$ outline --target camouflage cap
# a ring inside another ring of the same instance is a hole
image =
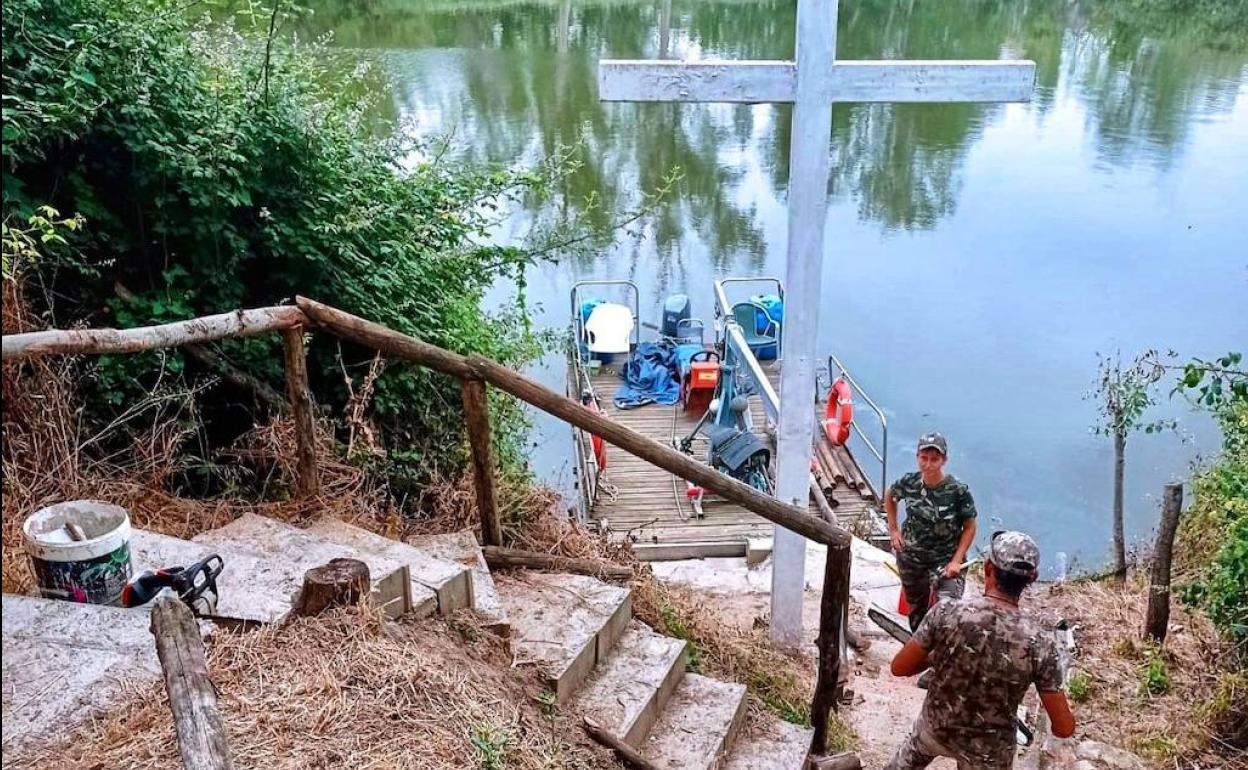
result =
[[[1017,531],[998,531],[993,534],[989,549],[989,558],[998,569],[1022,575],[1033,575],[1037,572],[1039,561],[1039,549],[1034,540],[1027,534]]]
[[[934,448],[941,452],[941,454],[947,456],[947,443],[943,435],[937,432],[930,432],[922,435],[918,441],[918,452],[928,448]]]

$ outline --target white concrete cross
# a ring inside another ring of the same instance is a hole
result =
[[[791,132],[786,299],[779,427],[777,497],[804,509],[807,505],[817,338],[819,316],[833,102],[996,102],[1029,100],[1034,81],[1034,61],[835,61],[838,0],[798,0],[796,61],[687,62],[665,61],[600,61],[599,98],[606,101],[738,102],[743,103],[782,102],[794,103]],[[774,639],[793,646],[801,641],[805,539],[779,527],[775,528],[770,629]]]

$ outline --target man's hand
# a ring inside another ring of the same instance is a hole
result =
[[[890,532],[890,541],[894,555],[904,550],[904,540],[899,529],[892,529]]]
[[[943,570],[943,575],[945,578],[952,579],[958,577],[962,570],[963,566],[959,559],[955,558],[946,565]]]

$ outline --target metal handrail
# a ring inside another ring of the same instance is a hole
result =
[[[738,323],[729,316],[725,328],[725,351],[743,364],[745,373],[759,395],[766,416],[773,424],[778,424],[779,416],[779,397],[750,348]]]
[[[882,409],[872,400],[839,360],[832,354],[828,355],[828,370],[831,377],[835,367],[841,375],[852,387],[854,391],[868,406],[875,414],[879,420],[882,433],[881,448],[877,449],[871,440],[861,428],[855,419],[851,424],[851,430],[856,432],[873,455],[881,465],[881,483],[878,492],[881,496],[887,486],[888,420]]]

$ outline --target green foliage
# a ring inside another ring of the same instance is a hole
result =
[[[349,68],[326,47],[264,37],[271,18],[279,29],[285,16],[263,14],[258,33],[189,20],[184,7],[165,0],[13,0],[3,5],[5,271],[9,271],[9,244],[48,234],[36,217],[74,236],[52,235],[72,251],[72,274],[47,259],[34,266],[54,289],[57,323],[149,324],[275,302],[302,293],[451,350],[478,353],[515,366],[539,352],[522,308],[488,315],[479,308],[485,289],[502,276],[520,280],[531,259],[576,241],[574,224],[549,233],[561,241],[520,248],[490,245],[489,233],[510,204],[543,194],[571,163],[572,149],[557,148],[549,160],[529,170],[459,166],[398,137],[371,117],[375,75],[364,65]],[[458,387],[450,378],[395,363],[376,382],[372,414],[391,453],[384,468],[401,485],[458,468],[463,456]],[[86,384],[89,408],[101,420],[171,376],[192,381],[207,375],[175,353],[157,370],[151,357],[109,357],[97,361]],[[333,411],[349,397],[344,378],[365,367],[370,355],[315,334],[308,359],[314,396]],[[267,337],[224,341],[219,349],[236,366],[281,388],[279,342]],[[512,401],[496,398],[494,414],[503,461],[518,460],[523,419]],[[238,414],[239,395],[214,388],[202,395],[235,433],[250,427],[257,417]],[[34,206],[44,202],[76,216],[61,221]],[[114,281],[134,292],[130,301],[116,299]]]
[[[48,205],[42,205],[26,218],[24,223],[17,221],[16,217],[4,216],[0,241],[3,257],[3,279],[12,281],[27,262],[35,263],[48,258],[49,253],[56,248],[69,245],[61,230],[75,232],[83,225],[82,217],[62,218],[57,210]]]
[[[513,741],[513,736],[511,730],[487,723],[478,723],[471,726],[470,741],[477,753],[481,770],[500,770],[506,766],[506,751]]]
[[[1156,403],[1154,387],[1163,374],[1147,363],[1155,353],[1151,350],[1124,367],[1120,354],[1099,357],[1097,384],[1094,392],[1087,397],[1097,399],[1099,422],[1092,428],[1098,435],[1123,436],[1136,430],[1152,433],[1174,425],[1169,421],[1142,422],[1144,413]]]
[[[1139,670],[1140,688],[1141,694],[1154,696],[1166,693],[1170,688],[1170,679],[1166,662],[1159,647],[1151,646],[1145,652],[1145,661]]]
[[[1179,563],[1183,571],[1197,575],[1181,594],[1183,601],[1203,608],[1218,627],[1240,646],[1248,642],[1248,373],[1236,368],[1242,363],[1242,354],[1233,352],[1212,361],[1194,360],[1183,365],[1176,390],[1191,394],[1194,402],[1212,411],[1222,430],[1223,440],[1222,453],[1212,465],[1197,474],[1193,481],[1193,502],[1181,522],[1178,546]]]
[[[1094,681],[1089,673],[1081,670],[1073,670],[1070,675],[1066,685],[1066,691],[1071,701],[1075,703],[1083,703],[1089,700],[1094,690]]]

